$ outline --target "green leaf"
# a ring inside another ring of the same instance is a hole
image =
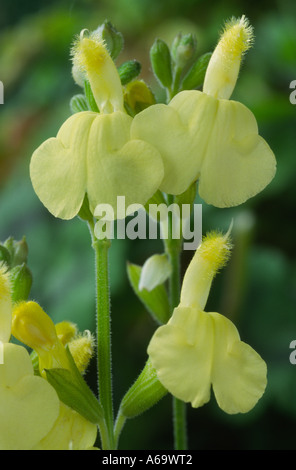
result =
[[[140,291],[138,287],[141,275],[142,267],[129,263],[127,267],[127,270],[130,283],[135,293],[155,320],[160,324],[166,323],[170,317],[170,307],[167,293],[165,288],[163,284],[159,285],[150,291],[144,290]]]
[[[209,61],[211,57],[212,53],[206,53],[199,58],[192,66],[184,78],[181,85],[181,90],[190,90],[195,89],[199,87],[203,84],[205,76]]]
[[[92,423],[97,424],[103,419],[103,411],[101,406],[97,399],[84,380],[76,366],[76,365],[68,348],[66,348],[69,361],[70,369],[55,368],[46,370],[47,381],[54,387],[61,401],[68,406],[80,414],[85,418]]]
[[[86,80],[84,83],[84,88],[85,92],[86,100],[88,104],[88,108],[92,111],[97,112],[99,112],[99,110],[95,100],[93,94],[90,83]]]
[[[156,404],[159,400],[165,396],[168,392],[163,386],[158,379],[155,370],[152,366],[150,360],[148,359],[144,368],[138,378],[125,395],[120,406],[120,413],[127,418],[132,418],[141,414]]]

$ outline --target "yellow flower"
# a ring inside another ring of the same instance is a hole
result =
[[[35,376],[29,354],[24,347],[9,343],[11,332],[11,307],[9,277],[2,266],[0,272],[0,339],[3,344],[3,364],[0,364],[0,450],[30,450],[42,439],[46,436],[53,426],[59,414],[59,400],[55,391],[43,378]]]
[[[13,310],[12,317],[12,334],[19,340],[37,352],[39,359],[39,369],[41,376],[47,377],[43,369],[59,368],[70,369],[69,363],[65,348],[65,344],[69,345],[71,351],[73,347],[73,357],[80,371],[83,372],[87,366],[93,351],[93,341],[90,334],[78,335],[76,327],[72,323],[66,322],[60,322],[56,327],[50,318],[36,302],[31,301],[18,303]],[[59,410],[59,414],[52,428],[48,434],[36,444],[33,450],[84,450],[92,447],[96,439],[97,433],[97,426],[87,420],[75,411],[64,404],[60,403]]]
[[[259,136],[256,120],[252,112],[239,102],[229,100],[231,94],[236,82],[243,54],[249,48],[253,38],[253,32],[246,19],[242,17],[227,24],[224,32],[213,54],[209,63],[202,92],[197,90],[183,91],[177,94],[168,105],[158,104],[150,107],[137,115],[134,119],[131,132],[133,138],[148,141],[160,151],[164,165],[164,178],[159,188],[168,194],[180,194],[186,190],[192,182],[199,180],[199,194],[208,203],[218,207],[227,207],[239,205],[265,188],[273,178],[276,170],[276,162],[272,151],[263,138]]]
[[[133,139],[130,133],[132,118],[123,111],[123,91],[117,70],[101,40],[93,34],[88,37],[82,35],[73,47],[73,60],[75,67],[84,71],[90,83],[100,113],[88,111],[78,113],[67,119],[58,132],[57,137],[46,140],[33,154],[30,167],[30,175],[35,192],[46,207],[55,216],[64,219],[70,219],[77,215],[87,194],[92,214],[98,204],[110,204],[116,210],[117,196],[125,196],[127,206],[134,203],[143,204],[151,197],[158,188],[163,176],[163,167],[162,160],[157,150],[150,144],[140,139]]]
[[[18,304],[12,313],[12,306],[9,276],[4,267],[0,267],[0,340],[3,347],[3,364],[0,362],[0,450],[79,450],[92,448],[97,436],[97,427],[68,407],[60,402],[55,390],[44,378],[35,375],[31,359],[27,350],[22,346],[9,343],[11,332],[29,346],[35,346],[41,355],[40,359],[41,373],[44,367],[67,367],[67,361],[64,348],[57,336],[53,323],[37,304],[31,302]],[[70,334],[70,328],[65,324],[57,328],[64,338],[66,331]]]
[[[240,413],[245,413],[253,408],[264,392],[266,385],[266,364],[259,355],[247,344],[242,341],[236,328],[230,320],[218,313],[213,312],[207,313],[204,310],[213,277],[226,261],[229,255],[230,246],[228,236],[213,234],[205,239],[196,252],[185,274],[182,288],[180,305],[175,309],[171,318],[167,324],[157,329],[148,347],[148,352],[153,366],[156,370],[159,380],[168,391],[178,398],[186,402],[191,402],[193,407],[199,407],[210,401],[211,385],[219,407],[229,414]]]

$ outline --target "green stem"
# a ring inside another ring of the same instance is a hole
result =
[[[100,429],[103,450],[110,450],[115,449],[113,429],[113,413],[112,390],[111,352],[110,305],[109,279],[108,264],[108,256],[110,245],[110,240],[106,239],[100,240],[95,238],[92,224],[90,226],[92,237],[92,245],[95,252],[96,275],[97,323],[97,363],[98,379],[99,399],[104,411],[106,429]]]
[[[172,217],[170,213],[168,232],[168,239],[165,244],[166,251],[170,260],[172,268],[171,274],[169,280],[169,286],[170,300],[172,312],[174,308],[178,306],[180,299],[180,264],[181,244],[181,240],[172,238]],[[173,398],[173,415],[174,437],[174,442],[175,450],[187,450],[187,434],[186,411],[186,404],[182,401],[174,397]],[[168,198],[168,206],[174,202],[174,197],[169,195]]]
[[[127,418],[119,411],[115,424],[114,429],[114,438],[116,447],[117,447],[119,438],[122,430],[126,422],[126,420]]]

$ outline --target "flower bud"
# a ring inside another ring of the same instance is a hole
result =
[[[137,61],[135,60],[131,60],[124,63],[118,68],[118,72],[123,86],[127,84],[133,80],[140,74],[141,70],[141,64]]]
[[[0,263],[4,263],[8,266],[10,266],[11,260],[11,256],[9,252],[6,247],[0,244]]]
[[[27,265],[24,262],[22,265],[18,265],[11,269],[9,273],[11,282],[12,294],[11,293],[12,298],[12,302],[14,303],[27,300],[29,296],[31,290],[32,284],[32,274]]]
[[[75,324],[71,322],[67,321],[63,321],[58,323],[55,325],[57,335],[62,344],[65,345],[75,337],[77,333],[77,328]]]
[[[168,45],[164,41],[160,39],[156,39],[150,50],[150,58],[153,71],[155,76],[159,82],[162,87],[166,88],[171,87],[172,83],[172,71],[171,54]]]
[[[155,103],[155,98],[152,92],[145,82],[141,80],[136,80],[129,83],[125,88],[125,92],[124,96],[125,104],[130,113],[130,114],[134,115]]]
[[[115,60],[118,56],[123,48],[123,42],[124,44],[123,35],[115,29],[115,28],[109,21],[106,21],[93,32],[98,34],[102,39],[105,43],[108,51],[112,59]]]
[[[172,49],[172,55],[175,63],[177,67],[182,69],[185,67],[190,66],[196,57],[196,53],[197,43],[196,37],[191,33],[183,35],[184,34],[179,33],[176,37],[173,42]]]
[[[15,241],[13,237],[9,237],[5,242],[3,245],[7,250],[9,253],[11,262],[11,266],[15,266],[20,265],[27,262],[28,254],[28,247],[25,236],[19,241]]]

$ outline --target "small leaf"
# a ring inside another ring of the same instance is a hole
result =
[[[142,267],[132,264],[128,264],[127,269],[129,279],[132,287],[135,293],[155,320],[160,324],[167,323],[170,317],[170,307],[167,293],[165,288],[163,284],[159,285],[149,292],[150,291],[144,290],[140,291],[138,287],[141,275]]]
[[[92,91],[90,83],[86,80],[84,83],[85,94],[87,103],[88,103],[88,107],[91,111],[98,112],[99,112],[99,110]]]
[[[120,413],[127,418],[132,418],[141,414],[156,404],[159,400],[165,396],[168,392],[163,386],[158,379],[155,370],[152,366],[149,358],[144,368],[138,378],[125,395],[120,406]]]
[[[84,380],[77,368],[68,348],[66,348],[70,366],[70,370],[61,368],[47,369],[46,374],[48,382],[54,387],[61,401],[68,406],[80,414],[85,418],[92,423],[97,424],[100,422],[103,416],[103,411],[98,401]]]
[[[182,87],[181,85],[182,90],[191,90],[200,87],[203,83],[208,64],[211,57],[212,53],[206,53],[199,58],[192,66],[184,78],[182,82]]]

